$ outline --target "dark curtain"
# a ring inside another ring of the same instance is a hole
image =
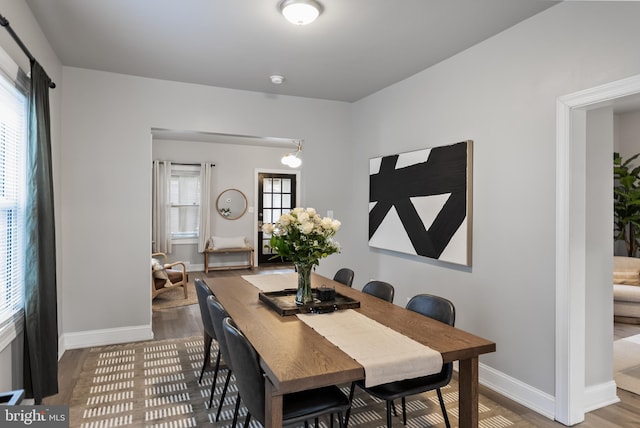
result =
[[[36,61],[31,61],[31,88],[29,98],[27,166],[26,216],[25,295],[24,360],[24,386],[27,397],[34,398],[36,404],[40,404],[43,398],[58,393],[58,374],[57,370],[58,348],[55,234],[49,107],[49,86],[51,81],[44,70]]]

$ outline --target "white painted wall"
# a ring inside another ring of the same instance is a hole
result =
[[[640,5],[633,3],[564,2],[458,55],[354,104],[354,149],[358,156],[354,163],[354,185],[348,241],[355,243],[353,267],[360,275],[389,281],[396,286],[396,303],[404,304],[407,298],[418,293],[435,293],[450,298],[457,306],[457,326],[495,341],[498,352],[481,357],[483,369],[499,370],[499,376],[491,379],[493,386],[508,392],[510,396],[544,413],[553,415],[555,359],[555,100],[560,96],[639,73],[640,62],[635,41],[640,38],[640,30],[634,23],[640,16]],[[469,269],[369,248],[366,241],[367,224],[356,220],[366,216],[368,158],[465,140],[474,139],[473,266]],[[588,362],[589,380],[596,383],[611,377],[611,368]],[[587,360],[606,361],[612,339],[610,331],[606,342],[593,344],[594,355],[587,356]],[[604,243],[590,238],[590,245],[611,246],[609,235]],[[483,370],[486,380],[489,370]]]
[[[62,192],[60,185],[61,161],[60,153],[61,93],[59,88],[63,85],[61,64],[42,33],[26,2],[9,0],[0,0],[0,12],[9,22],[11,26],[58,87],[50,91],[50,105],[54,193],[57,198]],[[9,346],[0,350],[0,392],[22,387],[22,339],[18,338]],[[0,45],[22,69],[28,72],[30,68],[28,58],[3,27],[0,31]],[[58,271],[58,297],[59,329],[62,325],[64,302],[61,296],[61,291],[64,287],[64,282],[60,271]],[[58,235],[56,239],[57,247],[56,255],[58,266],[62,264],[60,248],[63,237]],[[56,228],[61,225],[61,205],[55,201]]]

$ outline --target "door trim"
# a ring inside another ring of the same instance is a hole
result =
[[[253,212],[254,216],[253,225],[253,238],[254,246],[261,245],[258,241],[258,199],[259,195],[258,176],[260,173],[273,174],[287,174],[296,176],[296,202],[297,206],[304,206],[303,201],[304,199],[301,190],[301,170],[283,169],[266,169],[256,168],[254,171],[254,207]],[[254,256],[254,266],[259,266],[257,246],[255,247]]]
[[[584,225],[586,212],[585,203],[586,179],[583,161],[586,143],[584,133],[578,130],[584,123],[587,110],[602,106],[618,98],[640,93],[640,75],[631,77],[560,97],[556,101],[556,285],[555,369],[555,419],[566,425],[573,425],[583,421],[585,412],[585,340],[586,328],[585,294],[586,256],[584,244],[586,237]]]

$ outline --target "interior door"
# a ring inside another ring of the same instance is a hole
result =
[[[262,223],[272,223],[278,220],[281,214],[289,211],[296,206],[296,174],[258,173],[258,180],[258,247],[257,245],[258,264],[279,263],[283,261],[279,258],[272,259],[274,254],[269,247],[269,243],[270,235],[263,234],[262,230]]]

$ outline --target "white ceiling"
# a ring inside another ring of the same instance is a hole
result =
[[[153,78],[269,93],[353,102],[406,78],[478,43],[557,3],[545,0],[320,0],[325,9],[317,21],[307,26],[294,26],[284,19],[278,11],[279,0],[26,0],[63,65]],[[274,74],[285,75],[285,82],[277,87],[268,77]]]

